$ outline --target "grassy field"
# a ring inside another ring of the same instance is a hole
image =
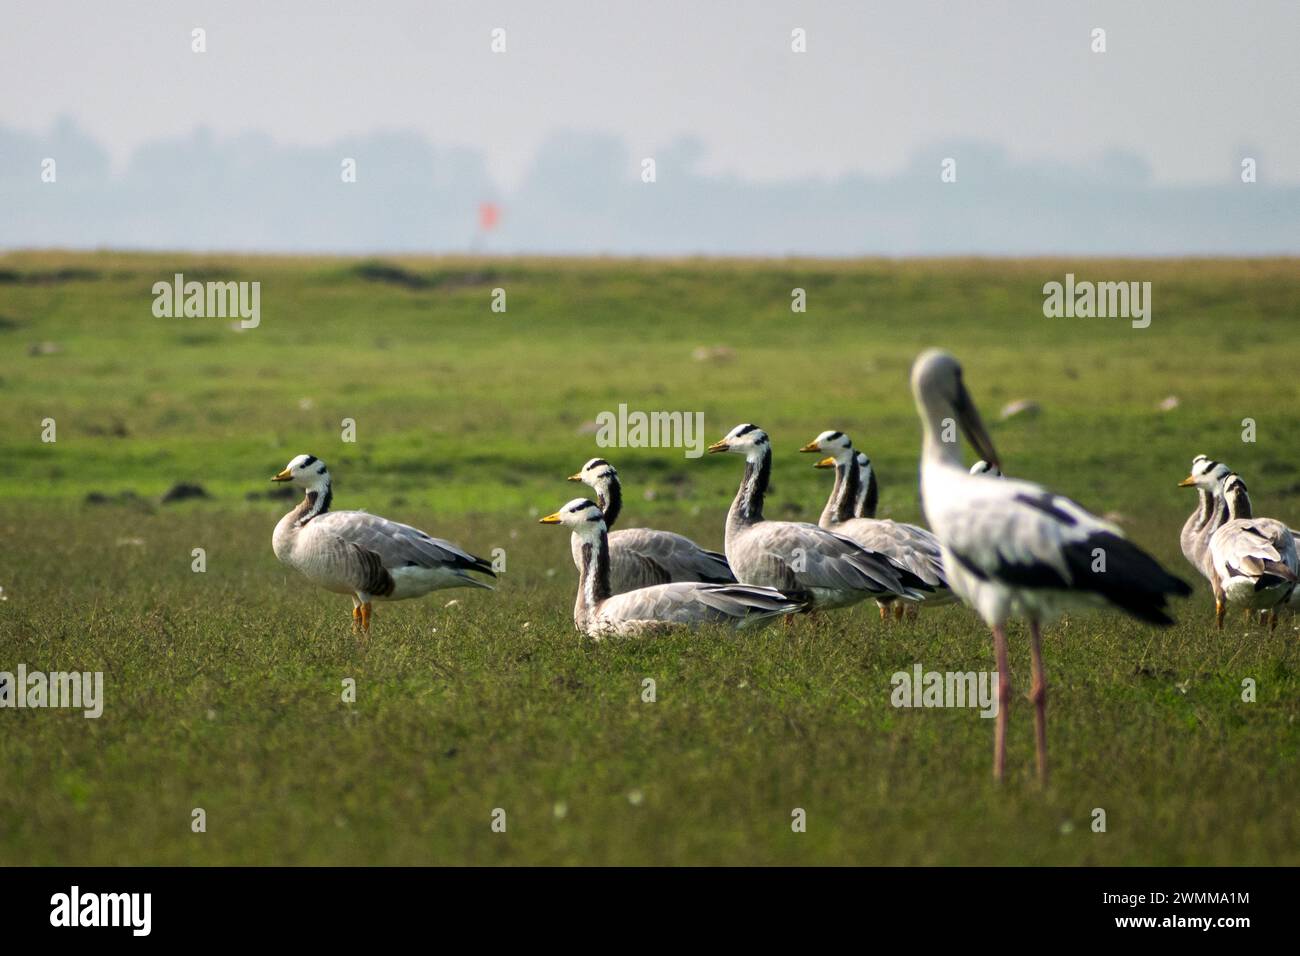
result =
[[[714,631],[592,646],[571,629],[574,581],[566,534],[535,522],[578,492],[562,479],[598,451],[588,422],[616,407],[704,412],[708,442],[745,420],[765,427],[777,448],[769,516],[817,519],[830,480],[795,450],[826,427],[845,429],[878,465],[884,514],[916,521],[917,423],[905,382],[911,358],[930,344],[955,350],[1011,473],[1044,481],[1114,519],[1176,572],[1192,579],[1176,540],[1193,495],[1175,487],[1198,451],[1226,460],[1247,477],[1258,512],[1300,523],[1299,261],[668,262],[432,259],[352,260],[34,253],[0,256],[0,669],[104,671],[106,702],[100,720],[61,710],[0,710],[0,864],[434,863],[1300,864],[1300,657],[1296,627],[1215,630],[1205,582],[1164,632],[1108,614],[1074,616],[1046,632],[1053,784],[1035,788],[1026,644],[1014,630],[1012,668],[1017,680],[1005,785],[990,781],[992,723],[969,710],[900,710],[889,704],[894,671],[992,669],[991,641],[970,612],[950,607],[889,627],[867,606],[742,635]],[[270,531],[291,502],[269,496],[269,477],[300,451],[325,458],[335,477],[335,504],[409,521],[483,554],[503,547],[509,565],[497,592],[450,591],[378,609],[368,647],[351,636],[348,600],[300,584],[271,554]],[[720,549],[724,515],[741,473],[734,457],[689,459],[675,449],[603,449],[625,476],[625,525],[670,527]],[[180,270],[187,278],[260,281],[261,327],[235,332],[227,319],[155,319],[150,286]],[[1043,318],[1041,285],[1064,277],[1152,281],[1153,324],[1139,331],[1123,320]],[[209,498],[162,504],[162,494],[179,481],[202,485]],[[999,407],[1018,398],[1039,402],[1041,413],[997,422]],[[792,288],[807,289],[808,312],[790,312]],[[207,811],[207,832],[190,831],[194,807]],[[792,809],[807,811],[807,832],[791,832]],[[190,570],[195,547],[207,550],[206,573]],[[505,314],[489,309],[496,287],[507,291]],[[356,420],[356,442],[341,441],[342,419]],[[1106,810],[1106,833],[1092,832],[1093,808]],[[507,832],[490,829],[494,808],[506,810]],[[1245,417],[1257,422],[1257,442],[1242,442]],[[345,678],[357,683],[356,703],[340,700]],[[1257,701],[1241,701],[1244,679],[1257,681]],[[642,702],[643,679],[656,681],[657,701]],[[52,417],[58,441],[40,440]]]

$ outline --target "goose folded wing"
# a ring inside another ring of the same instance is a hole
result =
[[[746,616],[752,613],[765,616],[792,612],[803,609],[804,605],[780,591],[772,588],[734,584],[698,588],[697,599],[703,603],[736,617]]]
[[[309,542],[316,576],[334,584],[346,585],[348,589],[382,597],[393,591],[393,581],[381,555],[352,540],[343,537],[314,521],[308,526]]]
[[[835,531],[852,539],[865,549],[882,553],[932,587],[946,587],[939,542],[930,532],[920,527],[884,519],[866,519],[858,518],[838,525]]]
[[[656,622],[685,624],[704,620],[709,617],[708,609],[695,599],[696,586],[688,583],[658,585],[618,594],[606,599],[600,606],[600,618],[614,622]]]
[[[386,568],[410,566],[430,568],[453,568],[479,571],[494,576],[490,562],[470,554],[448,541],[435,538],[416,528],[364,512],[331,512],[314,519],[313,524],[320,524],[320,531],[327,531],[379,555]]]
[[[1294,570],[1294,543],[1290,544],[1291,562],[1287,561],[1289,531],[1284,539],[1281,532],[1286,530],[1279,524],[1276,528],[1261,522],[1226,526],[1214,535],[1212,546],[1216,557],[1230,576],[1242,576],[1256,578],[1266,575],[1272,575],[1293,582],[1297,578]]]
[[[818,588],[865,591],[876,593],[908,594],[908,588],[927,590],[925,583],[884,556],[864,549],[851,539],[808,523],[784,522],[762,522],[747,533],[744,546],[762,555],[765,559],[783,565],[801,588]]]
[[[646,588],[613,596],[601,604],[600,615],[606,620],[619,622],[652,621],[673,624],[688,624],[731,619],[759,618],[799,610],[802,605],[775,589],[741,585],[715,585],[700,583],[679,582]]]
[[[610,538],[611,548],[626,549],[644,558],[663,570],[667,580],[678,581],[730,582],[735,580],[723,555],[705,550],[685,536],[674,533],[649,529],[637,528],[615,531]]]

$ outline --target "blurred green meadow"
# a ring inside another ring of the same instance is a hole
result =
[[[1300,636],[1290,618],[1272,635],[1236,617],[1216,634],[1208,589],[1180,556],[1177,537],[1194,495],[1176,486],[1199,451],[1226,461],[1247,477],[1257,512],[1300,524],[1300,263],[1295,260],[770,260],[348,259],[28,252],[0,258],[0,669],[104,671],[105,713],[0,708],[0,864],[1300,864]],[[955,351],[1010,473],[1043,481],[1112,519],[1198,589],[1164,632],[1107,613],[1073,616],[1046,631],[1052,785],[1034,786],[1027,647],[1016,629],[1007,782],[991,783],[992,722],[969,710],[898,710],[889,703],[894,671],[992,669],[990,639],[971,613],[954,607],[884,626],[871,605],[742,634],[714,630],[593,646],[572,631],[574,573],[565,534],[535,520],[586,489],[563,480],[596,453],[620,467],[627,502],[619,525],[677,529],[716,549],[741,463],[667,448],[597,448],[592,422],[604,410],[703,412],[708,443],[745,420],[767,429],[777,450],[768,516],[816,521],[830,484],[797,449],[825,428],[844,429],[878,466],[883,515],[915,521],[918,430],[906,379],[911,359],[932,344]],[[379,605],[367,646],[350,634],[350,601],[304,584],[273,558],[270,531],[293,501],[275,497],[268,477],[303,451],[325,459],[335,478],[335,507],[372,510],[508,561],[497,591],[442,591],[418,601]],[[1080,279],[1151,281],[1154,318],[1140,331],[1122,319],[1044,319],[1041,287],[1070,271]],[[179,272],[189,279],[261,282],[261,325],[238,331],[230,318],[155,318],[151,287]],[[206,497],[163,503],[169,488],[200,485]],[[1038,410],[999,422],[999,409],[1024,399]],[[792,289],[806,289],[807,312],[791,312]],[[806,810],[807,832],[791,832],[793,809]],[[191,571],[193,548],[206,550],[206,572]],[[208,830],[191,832],[192,809],[202,807]],[[346,678],[356,680],[356,703],[340,700]],[[491,830],[494,809],[506,811],[506,833]],[[506,312],[490,309],[496,288],[506,290]],[[1243,419],[1255,420],[1256,441],[1242,442]],[[1094,809],[1105,809],[1106,832],[1093,832]]]

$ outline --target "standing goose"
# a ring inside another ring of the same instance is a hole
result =
[[[889,595],[918,599],[933,588],[907,569],[891,562],[887,557],[864,549],[851,539],[809,523],[765,520],[762,505],[769,486],[772,454],[768,435],[750,423],[735,427],[724,439],[708,447],[710,453],[729,452],[746,456],[744,477],[728,514],[725,535],[725,552],[732,571],[742,583],[776,588],[790,595],[806,596],[811,609],[842,607],[866,599]]]
[[[848,436],[839,431],[826,431],[799,450],[804,453],[828,453],[826,457],[816,463],[816,468],[834,468],[835,480],[832,491],[819,521],[819,526],[850,538],[866,549],[886,555],[895,563],[906,568],[935,589],[917,602],[924,607],[953,602],[954,598],[944,575],[939,541],[929,531],[914,525],[889,520],[853,516],[855,504],[860,498],[861,480],[860,457]],[[877,598],[881,619],[886,619],[890,604],[901,614],[904,602],[891,595]]]
[[[469,554],[450,542],[432,537],[416,528],[361,511],[330,512],[332,501],[331,477],[324,463],[313,455],[298,455],[270,480],[288,483],[305,490],[305,499],[279,521],[273,534],[273,550],[280,561],[329,591],[352,595],[354,626],[369,632],[372,599],[397,600],[418,597],[434,590],[463,586],[492,588],[466,572],[475,571],[495,577],[490,561]]]
[[[1209,556],[1209,541],[1215,530],[1228,520],[1227,508],[1222,496],[1222,483],[1232,473],[1229,467],[1200,454],[1193,459],[1189,476],[1179,483],[1179,487],[1195,487],[1198,491],[1198,507],[1188,518],[1180,534],[1180,545],[1184,555],[1191,564],[1214,585],[1214,571]]]
[[[609,537],[611,593],[617,594],[657,584],[676,582],[733,583],[735,579],[723,554],[703,549],[688,538],[674,533],[643,528],[610,531]],[[621,511],[622,503],[621,485],[616,469],[602,458],[593,458],[567,480],[584,482],[594,490],[608,530],[612,528]],[[578,536],[570,536],[575,566],[580,566],[582,542]]]
[[[1223,495],[1230,519],[1214,531],[1209,543],[1209,553],[1214,572],[1212,580],[1216,605],[1216,627],[1221,630],[1227,605],[1232,604],[1251,610],[1268,609],[1270,630],[1276,627],[1278,605],[1288,601],[1296,587],[1298,569],[1296,547],[1292,534],[1285,524],[1274,519],[1253,517],[1248,491],[1243,479],[1234,472],[1223,481]]]
[[[602,508],[587,499],[573,499],[558,511],[539,519],[543,524],[561,524],[571,529],[579,554],[579,580],[574,612],[575,625],[581,633],[598,641],[608,635],[633,636],[708,623],[723,623],[737,628],[761,624],[775,617],[804,610],[805,602],[774,589],[744,585],[695,582],[664,583],[616,594],[611,591],[609,537]]]
[[[944,565],[952,589],[978,612],[992,631],[999,678],[993,773],[998,780],[1004,775],[1005,737],[1011,693],[1004,625],[1013,615],[1028,618],[1034,679],[1030,697],[1035,705],[1036,755],[1039,781],[1047,780],[1046,725],[1046,684],[1041,651],[1041,626],[1072,606],[1110,606],[1151,624],[1170,625],[1166,604],[1170,595],[1187,596],[1191,589],[1122,535],[1118,528],[1094,516],[1074,502],[1028,481],[972,476],[962,464],[959,444],[941,439],[945,419],[956,420],[979,455],[999,469],[999,458],[963,381],[961,366],[951,354],[931,349],[918,357],[912,369],[911,386],[922,426],[921,491],[926,520],[942,544]]]

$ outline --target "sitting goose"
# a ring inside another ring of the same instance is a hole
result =
[[[663,583],[614,595],[610,583],[611,564],[608,532],[602,508],[587,499],[573,499],[556,512],[540,519],[540,523],[569,526],[579,554],[579,580],[574,612],[575,625],[581,633],[598,641],[608,635],[636,636],[707,623],[722,623],[738,628],[764,623],[773,618],[805,610],[805,602],[770,588],[743,585],[694,582]]]
[[[888,556],[893,562],[906,568],[935,589],[913,605],[934,606],[953,602],[955,598],[948,586],[943,569],[940,544],[932,533],[915,525],[853,515],[854,504],[860,497],[861,479],[860,460],[866,457],[856,452],[849,437],[840,431],[825,431],[799,450],[804,453],[829,453],[815,464],[815,468],[835,468],[835,482],[830,496],[819,521],[819,526],[850,538],[866,549]],[[894,605],[897,616],[902,614],[905,602],[891,595],[876,598],[882,620],[887,619],[889,605]]]
[[[1224,480],[1222,491],[1229,519],[1215,530],[1209,542],[1209,553],[1214,572],[1212,582],[1216,604],[1216,625],[1221,631],[1227,604],[1231,604],[1254,610],[1265,609],[1272,611],[1269,617],[1270,630],[1276,627],[1278,605],[1288,601],[1296,587],[1298,567],[1296,547],[1292,534],[1285,524],[1273,519],[1253,517],[1248,491],[1243,479],[1234,473]]]
[[[464,586],[492,588],[466,573],[473,570],[495,577],[491,563],[415,528],[359,511],[332,512],[331,477],[324,463],[313,455],[298,455],[271,481],[292,483],[306,492],[304,500],[278,522],[273,535],[273,549],[278,559],[329,591],[352,595],[354,626],[369,632],[372,599],[399,600],[421,596],[433,590]]]
[[[674,533],[643,528],[612,531],[609,535],[611,593],[617,594],[657,584],[678,582],[736,583],[724,555],[703,549],[688,538]],[[593,458],[567,480],[584,482],[594,490],[608,530],[612,528],[621,511],[622,501],[621,486],[616,469],[603,458]],[[580,567],[582,543],[576,535],[571,537],[574,565]]]
[[[765,520],[762,507],[769,484],[772,452],[767,434],[752,424],[737,425],[724,439],[708,447],[709,453],[730,452],[746,456],[745,475],[727,516],[724,548],[732,571],[742,583],[777,588],[787,594],[806,596],[812,609],[833,608],[887,595],[917,599],[934,588],[906,568],[891,561],[887,556],[864,549],[851,539],[809,523]]]

